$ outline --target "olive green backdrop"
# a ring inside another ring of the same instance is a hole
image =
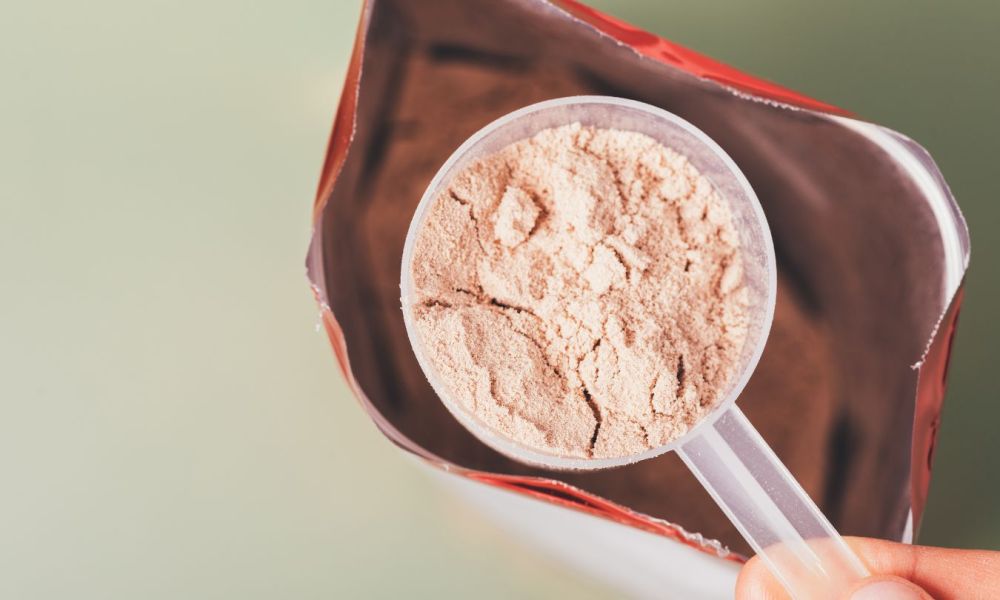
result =
[[[446,494],[379,436],[348,395],[323,336],[301,266],[309,234],[312,196],[357,19],[358,4],[341,0],[289,0],[284,2],[96,0],[92,2],[9,3],[0,19],[0,441],[0,597],[33,599],[453,597],[606,598],[612,593],[515,543]],[[997,140],[1000,136],[1000,5],[992,2],[618,1],[594,1],[597,7],[754,73],[855,111],[917,138],[934,154],[971,224],[974,247],[931,499],[921,539],[927,543],[1000,549],[1000,385],[993,344],[1000,334],[994,312],[1000,299]]]

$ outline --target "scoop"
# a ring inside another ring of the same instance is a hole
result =
[[[416,358],[435,392],[457,420],[480,440],[505,455],[520,462],[557,470],[594,470],[622,466],[675,450],[793,598],[835,598],[843,596],[854,583],[869,573],[735,404],[758,363],[771,327],[776,297],[776,263],[770,231],[755,192],[732,159],[705,133],[674,114],[651,105],[615,97],[575,96],[537,103],[505,115],[474,134],[449,157],[428,186],[411,221],[403,252],[401,286],[404,321]],[[740,237],[744,284],[748,291],[749,331],[729,387],[716,407],[684,435],[670,443],[631,456],[590,459],[549,454],[524,445],[487,426],[448,393],[427,356],[412,318],[414,242],[431,205],[456,174],[477,160],[545,129],[575,123],[603,128],[639,132],[684,155],[713,184],[720,197],[729,204],[734,226]]]

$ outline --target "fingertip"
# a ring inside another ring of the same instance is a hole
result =
[[[932,600],[930,595],[920,587],[905,579],[895,576],[874,576],[866,579],[861,583],[847,596],[847,600]]]
[[[739,574],[736,585],[735,600],[785,600],[789,598],[780,584],[771,573],[762,560],[755,556],[744,565]]]

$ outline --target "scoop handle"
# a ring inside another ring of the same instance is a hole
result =
[[[734,404],[712,424],[693,432],[693,438],[684,442],[677,451],[682,459],[793,598],[798,599],[842,598],[856,582],[868,575],[867,569],[840,536],[740,410]]]

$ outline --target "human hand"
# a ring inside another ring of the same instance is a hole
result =
[[[847,537],[846,541],[872,572],[872,576],[859,583],[844,600],[983,600],[1000,598],[1000,552],[977,550],[961,550],[909,545],[874,539]],[[759,558],[755,557],[744,566],[739,576],[736,588],[736,600],[788,600],[788,595]]]

